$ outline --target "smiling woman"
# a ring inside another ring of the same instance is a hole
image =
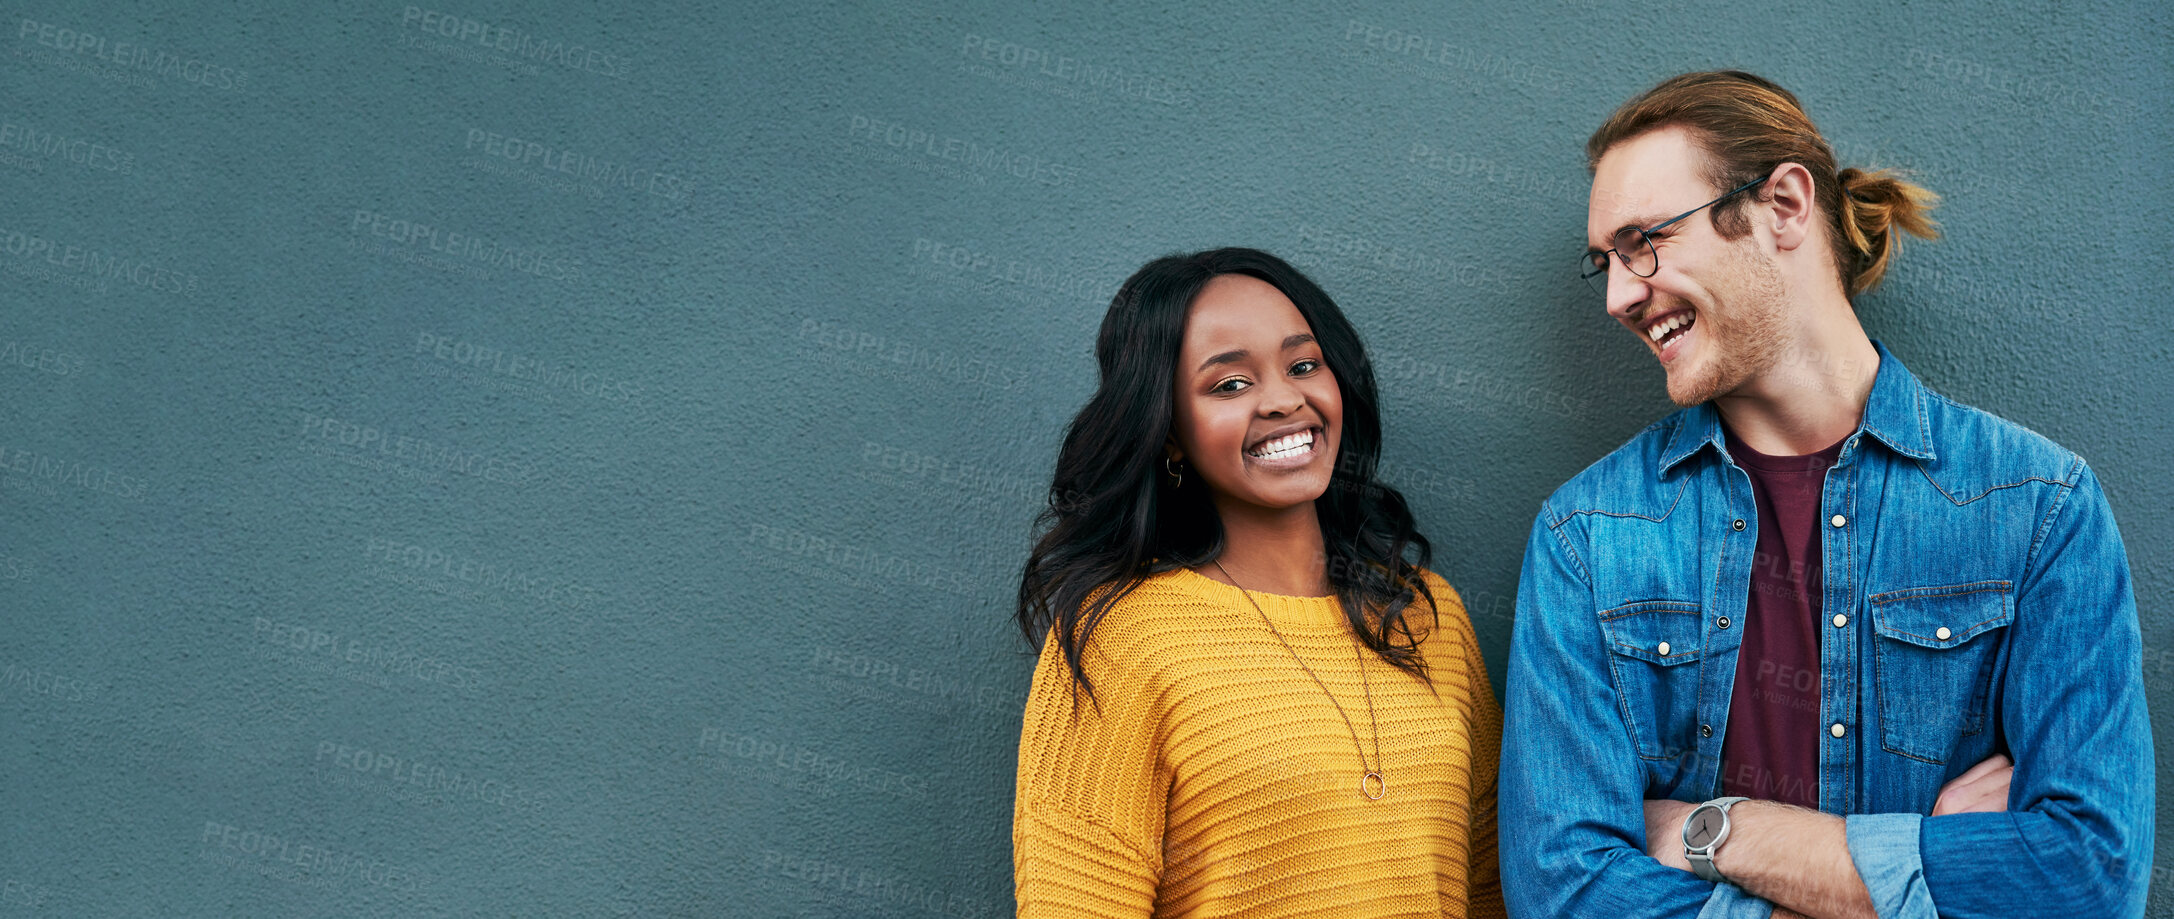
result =
[[[1222,249],[1154,260],[1123,284],[1104,319],[1097,345],[1101,384],[1066,432],[1039,538],[1023,570],[1016,618],[1027,639],[1043,648],[1023,723],[1014,825],[1015,876],[1020,915],[1499,915],[1493,787],[1501,721],[1461,601],[1427,566],[1431,553],[1401,495],[1374,479],[1381,434],[1373,375],[1356,332],[1323,290],[1281,260],[1253,249]]]

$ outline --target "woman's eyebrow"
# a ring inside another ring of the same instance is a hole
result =
[[[1233,349],[1209,357],[1196,369],[1196,373],[1218,364],[1236,363],[1243,360],[1251,354],[1247,349]],[[1289,350],[1303,344],[1315,342],[1315,336],[1309,333],[1296,333],[1285,338],[1280,347],[1284,350]]]
[[[1196,369],[1196,373],[1203,371],[1214,365],[1239,362],[1246,358],[1251,353],[1244,349],[1235,349],[1217,354],[1208,358]]]

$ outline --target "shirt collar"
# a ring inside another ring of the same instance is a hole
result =
[[[1873,389],[1868,399],[1861,428],[1898,453],[1927,462],[1936,458],[1926,404],[1927,392],[1918,379],[1875,339],[1874,345],[1880,356],[1880,364]]]
[[[1898,453],[1922,460],[1936,459],[1925,406],[1926,392],[1921,383],[1877,340],[1872,341],[1880,360],[1874,383],[1865,405],[1859,429]],[[1723,431],[1718,412],[1710,401],[1679,411],[1679,422],[1663,449],[1658,474],[1665,478],[1674,467],[1709,445],[1723,451]]]

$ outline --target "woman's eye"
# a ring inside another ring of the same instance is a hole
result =
[[[1250,385],[1250,382],[1242,378],[1233,377],[1220,382],[1210,389],[1210,393],[1232,393],[1240,391]]]
[[[1298,361],[1291,369],[1292,375],[1303,375],[1311,373],[1318,369],[1321,365],[1319,361],[1311,359]]]

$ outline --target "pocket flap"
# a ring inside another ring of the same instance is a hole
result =
[[[2005,581],[1983,581],[1939,587],[1913,588],[1876,594],[1868,598],[1878,635],[1923,647],[1941,649],[1957,646],[1984,632],[2011,624],[2014,615],[2012,583]]]
[[[1675,666],[1696,661],[1700,658],[1703,623],[1701,609],[1697,604],[1678,601],[1645,601],[1604,611],[1601,615],[1602,631],[1614,653],[1664,666]]]

